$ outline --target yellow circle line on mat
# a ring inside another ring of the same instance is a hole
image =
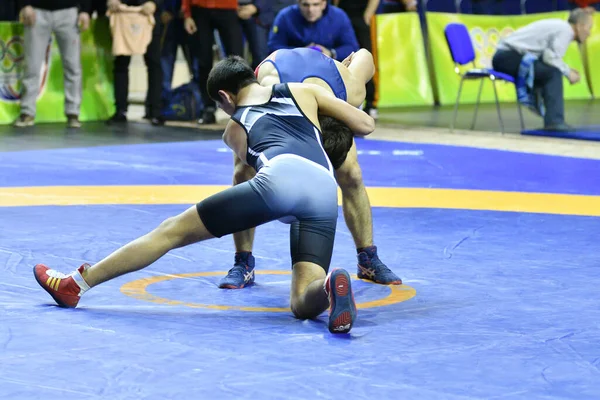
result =
[[[542,193],[532,193],[476,190],[409,188],[370,187],[368,191],[372,206],[377,207],[457,209],[506,211],[591,216],[600,216],[600,196]],[[230,186],[204,185],[162,185],[158,186],[140,185],[138,186],[57,186],[35,187],[8,187],[0,188],[0,207],[22,206],[128,204],[193,204],[211,195],[228,188]]]
[[[214,276],[224,276],[226,272],[211,272],[200,272],[154,276],[133,281],[126,284],[121,287],[121,292],[126,295],[144,301],[167,305],[178,306],[184,306],[194,308],[204,308],[218,310],[233,310],[253,312],[289,312],[290,308],[272,307],[262,307],[242,306],[226,305],[204,304],[174,300],[153,295],[147,291],[147,287],[153,284],[174,279]],[[389,295],[384,298],[362,303],[357,303],[357,308],[362,309],[385,306],[394,304],[408,300],[416,295],[416,289],[406,285],[393,286],[387,286],[390,290]],[[291,271],[273,270],[266,270],[254,272],[259,275],[290,275]],[[353,279],[357,279],[356,275],[352,275]]]

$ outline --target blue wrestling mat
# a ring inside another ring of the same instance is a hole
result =
[[[600,141],[600,126],[591,126],[587,127],[576,127],[571,131],[560,132],[556,131],[550,131],[542,129],[525,130],[521,132],[523,135],[551,137],[571,139],[587,140],[596,141]]]
[[[256,285],[240,290],[218,290],[217,283],[232,265],[235,250],[231,236],[174,250],[148,268],[99,285],[85,294],[77,309],[59,309],[33,278],[32,265],[41,262],[67,273],[84,262],[93,263],[209,194],[231,185],[232,155],[219,140],[26,151],[0,152],[0,400],[61,399],[137,399],[384,400],[472,400],[476,399],[529,400],[597,400],[600,396],[600,257],[597,250],[600,233],[600,161],[461,147],[368,140],[357,141],[360,161],[373,208],[374,235],[381,259],[405,281],[401,287],[386,287],[352,278],[359,316],[350,335],[329,334],[326,313],[311,322],[293,318],[289,308],[290,266],[288,226],[275,222],[257,228],[254,252],[257,262]],[[356,250],[340,209],[332,265],[356,274]]]

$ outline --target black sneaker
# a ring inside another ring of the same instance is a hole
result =
[[[112,117],[107,120],[106,123],[107,125],[118,124],[127,123],[127,118],[125,114],[121,113],[115,113]]]
[[[216,122],[215,112],[214,109],[208,108],[203,112],[202,118],[197,122],[200,124],[204,125],[211,124],[215,124]]]

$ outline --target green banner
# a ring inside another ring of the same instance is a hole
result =
[[[438,13],[427,13],[428,32],[435,75],[435,83],[440,103],[446,105],[455,103],[461,77],[455,72],[455,67],[443,32],[447,24],[455,22],[464,24],[469,30],[476,53],[476,66],[480,68],[491,68],[491,61],[499,39],[508,35],[517,29],[539,19],[552,18],[566,19],[569,12],[560,12],[530,15],[514,15],[490,16]],[[581,73],[583,79],[577,84],[571,86],[565,78],[564,85],[564,99],[588,99],[592,96],[584,72],[583,59],[577,43],[573,42],[568,49],[564,59],[567,64]],[[465,81],[460,102],[464,104],[476,102],[480,81]],[[516,102],[516,92],[513,84],[499,82],[497,85],[500,101]],[[481,102],[494,102],[492,82],[485,82],[481,98]],[[462,71],[471,67],[467,66]]]
[[[91,21],[91,28],[81,34],[82,85],[83,93],[80,116],[81,121],[86,121],[107,119],[114,111],[114,101],[112,77],[111,37],[107,18]],[[10,124],[20,115],[20,103],[21,80],[24,72],[23,42],[23,27],[20,23],[0,23],[0,124]],[[63,71],[59,50],[56,42],[53,38],[49,43],[42,69],[40,84],[40,93],[37,100],[36,122],[54,122],[65,121],[64,108]]]
[[[433,105],[433,94],[429,77],[427,62],[423,45],[423,39],[418,13],[402,13],[400,14],[387,14],[377,15],[377,40],[378,82],[377,88],[379,96],[378,107],[394,106]]]

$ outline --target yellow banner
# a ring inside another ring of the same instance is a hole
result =
[[[378,106],[382,107],[389,106],[433,105],[433,95],[423,43],[423,39],[418,13],[402,13],[400,14],[387,14],[377,15],[377,36],[376,51],[378,66]]]

